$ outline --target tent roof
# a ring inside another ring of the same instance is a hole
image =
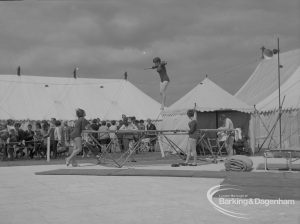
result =
[[[278,91],[278,63],[277,54],[270,59],[263,59],[259,64],[255,71],[245,83],[238,91],[235,95],[236,97],[250,105],[257,105],[267,97],[276,91]],[[300,49],[290,51],[280,54],[280,63],[283,67],[280,71],[280,78],[281,86],[285,84],[300,68]]]
[[[201,111],[211,111],[230,110],[234,110],[244,112],[249,112],[253,111],[252,107],[251,107],[235,97],[207,78],[206,78],[183,97],[169,107],[168,111],[186,112],[187,109],[193,109],[196,103],[196,110]]]
[[[286,110],[300,109],[300,65],[299,68],[294,73],[281,87],[280,94],[281,92],[281,101],[283,101],[282,108]],[[271,94],[263,100],[256,105],[257,109],[263,111],[273,111],[278,109],[279,107],[279,97],[278,88],[276,91]]]
[[[156,101],[144,93],[128,81],[121,79],[103,79],[75,78],[52,77],[34,76],[0,75],[0,119],[33,119],[37,120],[44,119],[49,119],[53,117],[60,119],[75,119],[75,112],[76,108],[83,108],[86,112],[88,118],[115,119],[121,119],[121,115],[134,116],[138,119],[156,118],[160,111],[160,104]]]

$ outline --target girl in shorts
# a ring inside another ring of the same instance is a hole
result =
[[[78,166],[78,165],[75,158],[76,158],[77,154],[82,151],[82,131],[86,129],[86,128],[89,123],[85,118],[86,115],[84,110],[82,109],[77,109],[76,111],[76,115],[78,118],[78,119],[75,123],[74,129],[73,130],[70,135],[70,137],[72,140],[74,144],[74,148],[70,156],[66,158],[66,164],[68,167],[71,163],[72,165],[73,166]]]
[[[166,90],[168,85],[170,81],[170,80],[167,74],[166,68],[167,62],[163,61],[158,57],[155,57],[153,60],[154,65],[152,68],[152,69],[156,69],[160,77],[161,83],[160,81],[160,86],[161,104],[161,110],[164,110],[166,98]]]

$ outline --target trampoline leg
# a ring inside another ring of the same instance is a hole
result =
[[[288,167],[289,171],[292,171],[292,153],[290,152],[288,152],[289,156],[288,161]]]
[[[268,154],[264,153],[265,161],[265,171],[269,170],[268,169],[267,164],[267,155]]]

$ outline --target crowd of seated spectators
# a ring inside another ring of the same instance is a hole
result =
[[[67,156],[72,148],[72,143],[70,138],[70,134],[74,125],[74,121],[61,121],[53,118],[49,121],[44,120],[40,121],[28,121],[6,120],[0,121],[0,157],[2,160],[27,159],[41,159],[46,158],[47,148],[47,144],[50,144],[50,155],[52,159],[58,158],[62,155]],[[146,125],[144,120],[138,120],[134,117],[126,117],[124,114],[119,121],[114,120],[108,121],[101,121],[99,118],[90,120],[90,130],[99,131],[91,134],[96,141],[100,144],[100,151],[109,153],[114,152],[124,152],[133,148],[135,144],[141,136],[139,135],[144,135],[146,141],[143,141],[143,150],[151,152],[155,152],[156,134],[147,133],[141,133],[137,134],[129,133],[113,132],[119,130],[156,130],[155,126],[149,118],[146,123]],[[92,153],[88,147],[83,147],[82,157],[88,156]],[[91,140],[85,133],[84,136],[85,142],[91,142]]]
[[[156,130],[156,127],[149,118],[146,125],[144,120],[138,120],[134,117],[127,117],[123,115],[121,120],[117,121],[116,120],[106,121],[101,121],[98,119],[94,119],[90,121],[90,129],[98,132],[92,133],[93,139],[97,141],[100,145],[100,150],[103,152],[109,152],[107,153],[115,152],[119,152],[123,153],[129,150],[132,150],[138,142],[141,144],[136,153],[141,151],[145,151],[154,152],[157,138],[157,135],[153,133],[130,133],[130,130]],[[89,148],[84,146],[83,155],[81,156],[89,156]],[[96,142],[86,137],[84,141],[94,143]],[[137,141],[143,137],[141,142]],[[123,131],[129,131],[127,132],[121,132]],[[117,131],[120,130],[120,132]]]
[[[0,121],[0,152],[2,156],[2,160],[11,160],[23,158],[33,159],[34,158],[46,158],[47,144],[48,136],[50,140],[50,150],[52,158],[57,158],[58,155],[63,152],[67,152],[70,145],[70,139],[69,135],[71,131],[72,127],[68,125],[68,122],[62,122],[53,118],[49,121],[44,120],[42,121],[15,121],[10,119],[6,121]]]

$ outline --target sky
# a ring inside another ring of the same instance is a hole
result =
[[[152,59],[157,56],[168,62],[167,71],[171,81],[167,90],[167,106],[171,105],[202,81],[206,76],[233,95],[252,74],[261,59],[261,47],[277,48],[277,38],[279,38],[281,53],[300,48],[300,0],[116,0],[57,0],[53,1],[41,0],[25,0],[23,1],[0,1],[0,74],[16,74],[19,65],[23,75],[54,76],[72,77],[74,68],[78,66],[78,77],[91,78],[109,78],[116,79],[123,78],[124,71],[128,73],[128,80],[147,94],[156,100],[160,101],[159,88],[159,77],[155,70],[143,70],[153,65]]]

